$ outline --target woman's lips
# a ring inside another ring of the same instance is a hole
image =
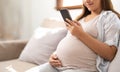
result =
[[[93,6],[93,3],[87,3],[86,6],[89,7]]]
[[[86,4],[90,6],[94,4],[92,3],[88,3],[89,4]]]

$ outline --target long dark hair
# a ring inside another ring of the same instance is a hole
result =
[[[120,18],[120,14],[114,10],[111,0],[101,0],[101,2],[102,10],[106,10],[104,11],[110,10],[114,12],[114,13],[118,15],[119,19]],[[78,21],[84,17],[90,14],[91,12],[87,9],[88,8],[83,5],[83,11],[81,15],[76,18],[77,22]]]

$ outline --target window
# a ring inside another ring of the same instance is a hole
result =
[[[81,9],[82,7],[82,0],[57,0],[56,2],[57,6],[56,4],[56,9],[59,10],[63,8],[72,9]]]

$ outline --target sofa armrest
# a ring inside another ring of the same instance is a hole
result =
[[[12,40],[10,41],[0,41],[0,61],[13,59],[18,58],[21,52],[25,46],[27,42],[27,40]]]

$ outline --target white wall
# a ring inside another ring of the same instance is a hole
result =
[[[49,18],[54,17],[59,18],[59,14],[55,9],[55,7],[56,3],[55,5],[56,0],[32,0],[32,25],[33,29],[34,29],[40,25],[45,18]]]
[[[40,25],[45,18],[58,18],[58,20],[60,15],[59,12],[55,10],[56,0],[22,0],[23,5],[22,3],[23,8],[22,6],[23,17],[24,16],[23,20],[23,24],[21,32],[22,37],[20,38],[25,39],[27,39],[31,37],[35,29],[39,26],[40,26]]]
[[[120,13],[120,0],[111,0],[113,3],[113,5],[116,11]]]

